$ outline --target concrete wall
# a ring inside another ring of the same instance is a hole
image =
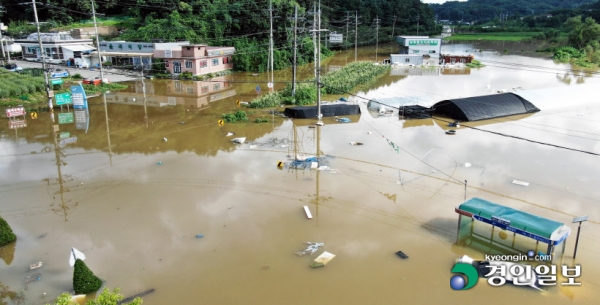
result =
[[[86,27],[82,28],[74,29],[70,31],[70,35],[75,39],[95,39],[95,27]],[[116,26],[98,26],[98,36],[104,36],[115,37],[119,34],[118,30]]]

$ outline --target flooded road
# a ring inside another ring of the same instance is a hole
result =
[[[89,113],[74,114],[75,122],[62,124],[54,131],[59,114],[40,113],[37,119],[26,118],[27,127],[12,129],[6,119],[0,128],[0,212],[18,236],[16,243],[0,249],[0,282],[10,291],[24,291],[27,304],[45,304],[62,292],[72,290],[72,269],[67,262],[72,246],[86,253],[86,263],[110,288],[119,287],[126,297],[153,288],[157,291],[144,297],[144,304],[441,304],[572,303],[597,304],[600,297],[600,267],[594,262],[600,253],[599,156],[579,151],[600,154],[600,106],[596,103],[566,103],[531,115],[465,124],[514,137],[509,137],[461,127],[455,136],[445,135],[446,122],[431,119],[407,121],[366,111],[343,124],[326,117],[322,128],[309,128],[309,120],[289,120],[262,110],[238,108],[235,101],[250,101],[260,85],[262,95],[267,89],[267,75],[236,73],[210,82],[186,82],[159,80],[132,83],[127,90],[106,95],[107,108],[100,97],[90,99]],[[484,252],[454,245],[458,218],[453,209],[465,200],[464,179],[468,181],[466,198],[478,197],[562,222],[572,227],[563,263],[582,265],[581,287],[556,286],[543,293],[513,286],[491,287],[483,279],[469,291],[454,291],[448,286],[454,260],[464,254],[481,259]],[[554,63],[527,45],[499,45],[492,43],[443,45],[443,52],[474,55],[488,66],[478,69],[456,68],[394,69],[369,90],[355,94],[368,99],[403,97],[427,104],[450,98],[489,94],[498,90],[514,92],[584,84],[598,86],[596,74],[570,71],[570,65]],[[277,163],[297,154],[319,156],[332,171],[278,169]],[[325,61],[323,70],[334,70],[354,60],[354,50],[346,50]],[[217,124],[222,114],[242,109],[249,112],[249,122]],[[323,250],[337,255],[325,268],[312,269],[308,266]],[[576,261],[572,258],[576,232],[573,217],[590,215],[582,227]],[[308,241],[325,243],[316,254],[301,256],[293,254],[306,248]],[[291,79],[291,71],[275,72],[276,89]],[[359,48],[358,60],[375,59],[374,47]],[[301,80],[312,76],[312,66],[300,68]],[[29,272],[29,264],[42,261],[44,267]],[[404,261],[393,254],[400,249],[410,257]],[[244,145],[230,142],[234,137],[247,137]],[[378,60],[385,58],[386,47],[379,46]],[[556,145],[552,146],[517,139],[516,136]],[[309,206],[313,219],[307,219],[302,206]],[[25,283],[29,276],[39,274],[41,280]],[[528,181],[530,186],[513,185],[512,180]],[[254,118],[267,118],[270,122],[254,123]],[[348,142],[365,143],[355,147]],[[326,101],[340,96],[325,96]]]

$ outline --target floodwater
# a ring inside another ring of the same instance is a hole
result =
[[[403,120],[366,111],[343,125],[325,117],[323,128],[309,128],[309,120],[293,121],[256,109],[250,122],[217,124],[222,113],[237,111],[236,100],[248,101],[257,94],[256,85],[267,91],[267,76],[242,73],[207,82],[144,81],[135,83],[125,91],[108,94],[105,108],[101,97],[90,99],[89,113],[74,113],[74,123],[58,124],[58,113],[40,112],[38,119],[26,118],[26,127],[12,129],[8,119],[0,127],[0,212],[18,236],[16,243],[0,249],[0,279],[3,294],[24,291],[27,304],[44,304],[65,291],[72,291],[72,268],[67,264],[71,246],[86,253],[86,263],[110,288],[119,287],[126,297],[152,288],[156,291],[144,297],[144,304],[478,304],[526,303],[531,304],[599,303],[600,266],[595,261],[600,253],[599,160],[600,149],[600,110],[597,104],[566,103],[561,107],[532,114],[477,123],[478,130],[461,127],[454,136],[444,134],[445,122],[438,120]],[[482,280],[469,291],[453,291],[449,286],[453,262],[463,254],[482,259],[483,252],[455,245],[457,218],[454,208],[466,198],[479,197],[568,224],[572,230],[562,263],[582,265],[581,286],[570,287],[558,285],[545,292],[511,286],[491,287]],[[598,86],[597,76],[592,72],[570,72],[570,65],[554,63],[528,45],[475,42],[443,45],[443,52],[473,54],[488,66],[480,69],[395,69],[353,100],[405,97],[424,103],[450,98],[489,94],[497,90],[517,91],[584,84]],[[278,169],[277,163],[295,154],[318,155],[332,171]],[[324,61],[324,71],[334,70],[355,59],[353,48]],[[325,268],[312,269],[308,266],[323,250],[337,255]],[[577,228],[570,220],[587,214],[590,219],[582,225],[576,261],[572,256]],[[301,256],[293,254],[306,248],[308,241],[325,243],[316,254]],[[276,89],[291,79],[291,71],[275,72]],[[358,59],[375,59],[375,47],[359,48]],[[570,150],[481,131],[491,131],[579,150]],[[377,60],[382,60],[394,46],[378,46]],[[300,68],[300,80],[312,75],[311,66]],[[410,257],[404,261],[393,254],[400,249]],[[244,145],[230,142],[233,137],[247,137]],[[29,265],[42,260],[43,267],[30,271]],[[313,219],[307,219],[302,207],[309,206]],[[529,186],[513,185],[512,180],[529,181]],[[269,119],[267,123],[252,123],[256,116]],[[393,150],[388,140],[401,148]],[[39,275],[39,281],[24,282]]]

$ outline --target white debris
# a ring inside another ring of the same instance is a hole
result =
[[[512,183],[515,184],[525,186],[529,186],[529,182],[526,182],[517,180],[513,180]]]
[[[228,137],[234,135],[234,133],[230,132],[229,132],[225,135]]]
[[[472,166],[470,163],[466,162],[464,165],[464,167],[468,168]]]
[[[306,254],[312,254],[319,250],[318,249],[318,248],[324,246],[324,243],[321,243],[305,242],[309,245],[305,250],[296,252],[297,255],[302,256]]]
[[[243,137],[239,138],[235,138],[230,141],[238,144],[243,144],[245,142],[246,138],[247,137]]]
[[[330,167],[326,166],[322,166],[318,167],[318,170],[322,171],[325,170],[330,170]]]
[[[250,149],[254,149],[257,148],[257,145],[250,145],[249,147]]]

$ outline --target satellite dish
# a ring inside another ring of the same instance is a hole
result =
[[[75,263],[76,260],[79,259],[83,261],[86,258],[84,254],[80,251],[74,248],[72,248],[71,251],[69,261],[70,266],[73,267]]]

